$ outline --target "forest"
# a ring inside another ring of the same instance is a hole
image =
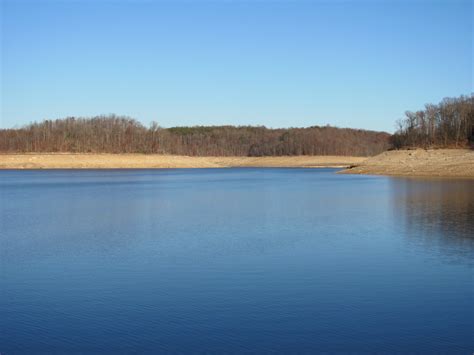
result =
[[[69,118],[32,123],[22,128],[0,130],[0,152],[8,153],[15,152],[65,152],[88,153],[149,153],[197,156],[273,156],[296,155],[336,155],[369,156],[377,154],[388,149],[390,136],[388,133],[328,126],[321,127],[317,126],[306,128],[272,129],[261,126],[204,126],[163,128],[154,122],[148,127],[129,117],[108,115],[89,118]]]
[[[397,149],[402,148],[418,147],[427,148],[462,148],[470,146],[474,148],[474,94],[468,96],[462,96],[455,98],[445,98],[438,104],[426,104],[424,109],[415,112],[407,111],[404,118],[397,122],[398,129],[391,139],[392,146]]]
[[[304,128],[272,129],[261,126],[201,126],[162,128],[154,121],[147,127],[136,120],[126,116],[106,115],[89,118],[79,118],[73,117],[32,123],[21,128],[0,130],[0,152],[6,153],[37,152],[110,153],[125,153],[166,154],[196,156],[266,156],[311,155],[373,156],[389,149],[416,148],[464,148],[470,146],[474,148],[474,95],[452,98],[445,98],[438,104],[426,104],[424,109],[415,112],[407,111],[404,118],[397,122],[397,131],[393,135],[383,132],[325,126],[316,126]]]

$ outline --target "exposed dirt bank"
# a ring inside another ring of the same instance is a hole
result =
[[[274,157],[198,157],[163,155],[129,154],[61,154],[0,154],[0,169],[91,169],[114,168],[213,168],[236,167],[347,167],[358,164],[364,161],[366,157],[324,156],[296,156]]]
[[[370,158],[358,164],[355,167],[339,172],[345,174],[363,174],[386,175],[403,176],[436,177],[474,178],[474,151],[465,149],[444,149],[430,150],[418,149],[416,150],[407,150],[389,151]]]

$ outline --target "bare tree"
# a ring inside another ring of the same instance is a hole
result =
[[[444,98],[438,105],[430,104],[425,105],[425,110],[416,112],[407,112],[405,118],[398,122],[397,132],[392,137],[391,141],[394,147],[398,148],[407,147],[465,147],[474,144],[474,95],[462,96],[458,98]]]
[[[46,120],[40,123],[32,123],[20,129],[0,129],[0,152],[62,152],[125,153],[152,153],[200,156],[268,156],[295,155],[354,155],[365,156],[377,154],[389,148],[389,133],[352,129],[346,129],[328,126],[321,127],[317,126],[306,128],[271,129],[261,126],[206,126],[161,128],[155,121],[147,128],[137,121],[128,117],[111,115],[89,118],[78,118],[72,117],[56,120]]]

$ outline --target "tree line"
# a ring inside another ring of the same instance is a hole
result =
[[[261,126],[202,126],[162,128],[156,122],[146,127],[136,120],[128,117],[112,115],[89,118],[69,118],[32,123],[22,128],[0,130],[0,152],[63,152],[86,153],[149,153],[197,156],[273,156],[296,155],[339,155],[368,156],[375,155],[388,149],[390,137],[388,133],[356,129],[340,128],[329,126],[316,126],[305,128],[271,129]]]
[[[455,98],[445,98],[438,104],[426,104],[424,109],[415,112],[407,111],[404,119],[399,120],[397,124],[398,128],[396,132],[391,138],[391,142],[394,148],[425,147],[465,147],[469,146],[474,147],[474,94],[468,96],[462,96]]]

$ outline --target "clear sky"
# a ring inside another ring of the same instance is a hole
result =
[[[112,113],[128,115],[146,124],[153,120],[164,126],[226,124],[278,127],[326,125],[393,131],[395,122],[407,110],[417,110],[428,102],[439,102],[443,97],[470,94],[473,90],[473,1],[452,0],[440,1],[364,1],[246,0],[185,1],[109,0],[1,0],[1,127],[14,127],[38,120]]]

